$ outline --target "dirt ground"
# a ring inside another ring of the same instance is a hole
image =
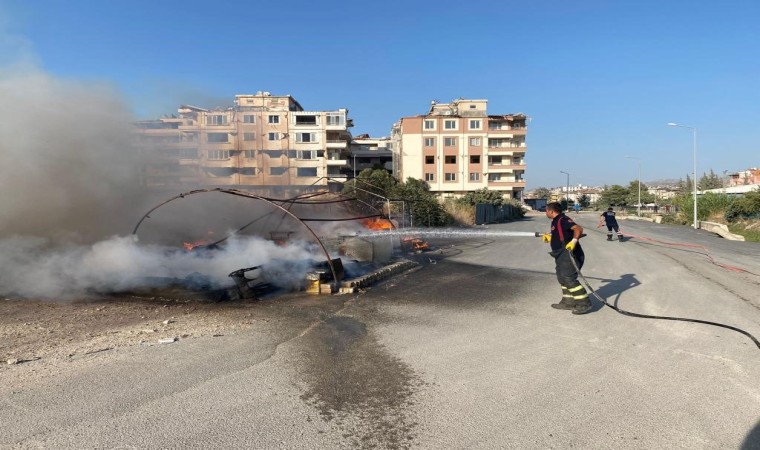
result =
[[[170,344],[179,340],[221,336],[245,331],[263,321],[281,321],[286,310],[298,306],[323,304],[325,300],[306,293],[296,293],[274,299],[215,302],[202,300],[136,296],[108,297],[70,302],[56,301],[38,301],[26,299],[0,298],[0,375],[6,388],[27,384],[40,377],[55,375],[63,371],[76,368],[78,361],[84,361],[91,356],[105,356],[112,350],[130,346]]]

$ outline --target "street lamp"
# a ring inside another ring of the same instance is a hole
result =
[[[569,205],[569,173],[562,171],[559,172],[565,174],[566,174],[567,178],[566,187],[566,207],[570,206]]]
[[[631,156],[625,156],[625,158],[632,159],[634,159],[638,161],[638,199],[637,216],[641,217],[640,216],[641,210],[641,163],[640,158]]]
[[[697,147],[696,140],[696,128],[691,126],[687,126],[674,123],[667,123],[668,126],[686,128],[692,130],[693,144],[693,207],[694,211],[693,218],[693,228],[698,230],[697,213],[697,174],[696,151]]]

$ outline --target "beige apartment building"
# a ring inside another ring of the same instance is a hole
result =
[[[144,156],[143,182],[146,186],[157,188],[206,187],[238,187],[274,191],[290,186],[301,190],[305,187],[323,187],[328,183],[327,178],[346,179],[346,168],[348,164],[348,146],[351,140],[349,129],[352,125],[347,109],[328,111],[307,111],[291,96],[274,96],[267,92],[258,92],[253,95],[236,95],[233,107],[207,109],[186,105],[179,107],[177,115],[136,123],[139,144]]]
[[[402,181],[410,177],[427,181],[431,189],[443,197],[458,197],[472,191],[484,188],[501,192],[505,198],[520,198],[525,187],[527,116],[521,113],[498,115],[489,115],[487,111],[487,100],[473,100],[460,99],[447,103],[432,102],[428,114],[411,117],[404,117],[392,127],[392,149],[394,153],[394,172]]]

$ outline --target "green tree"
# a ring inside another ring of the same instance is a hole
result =
[[[489,191],[487,187],[474,191],[469,192],[462,197],[458,199],[459,202],[473,206],[479,204],[489,204],[497,206],[504,205],[505,201],[503,194],[497,191]]]
[[[586,208],[590,206],[591,200],[590,196],[584,193],[579,198],[578,196],[578,201],[583,208]]]
[[[628,194],[626,197],[626,203],[629,205],[636,205],[639,200],[639,182],[640,186],[641,203],[643,204],[654,203],[655,199],[654,194],[650,194],[648,191],[649,188],[644,183],[640,183],[637,179],[633,181],[631,181],[628,187]]]
[[[386,199],[390,198],[394,188],[398,181],[394,178],[384,169],[365,169],[360,172],[356,178],[345,183],[343,187],[342,193],[349,196],[355,197],[360,203],[382,211],[385,206]]]
[[[723,183],[719,177],[710,169],[709,175],[704,173],[703,174],[698,183],[698,190],[702,190],[713,189],[721,188]]]
[[[406,182],[396,184],[393,188],[392,193],[392,197],[396,199],[403,200],[409,205],[412,222],[417,226],[444,226],[451,223],[451,219],[438,199],[429,189],[429,185],[424,181],[409,177]]]
[[[599,205],[603,207],[616,206],[627,206],[627,199],[629,195],[629,190],[623,186],[617,185],[612,185],[612,186],[602,191],[599,202]]]
[[[544,187],[540,187],[534,190],[534,196],[539,199],[543,199],[548,200],[551,196],[551,192],[548,188]]]
[[[760,218],[760,191],[756,190],[747,193],[735,200],[727,209],[725,216],[726,220],[731,221],[735,221],[738,219],[755,217]]]

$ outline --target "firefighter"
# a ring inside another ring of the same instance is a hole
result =
[[[599,223],[596,228],[599,228],[606,224],[608,230],[607,235],[607,240],[612,242],[613,229],[616,233],[619,241],[622,242],[623,240],[623,234],[619,230],[619,226],[615,217],[615,213],[612,207],[609,207],[606,211],[601,214]]]
[[[555,259],[555,270],[557,278],[562,289],[562,298],[560,302],[550,306],[556,309],[571,310],[573,314],[585,314],[592,311],[593,306],[586,290],[578,280],[578,271],[583,266],[585,256],[579,241],[584,229],[563,213],[560,203],[552,202],[546,206],[546,216],[551,219],[551,232],[542,236],[544,242],[550,243],[552,251],[550,253]],[[575,259],[578,269],[573,264],[571,257]]]

